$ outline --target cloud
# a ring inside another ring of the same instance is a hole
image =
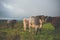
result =
[[[48,15],[48,16],[60,16],[60,14],[59,13],[60,13],[59,9],[60,10],[59,8],[60,8],[59,5],[60,5],[59,3],[60,3],[58,0],[0,0],[0,3],[1,3],[0,8],[1,8],[0,10],[3,12],[4,12],[3,14],[5,14],[3,15],[5,17],[7,16],[7,17],[13,17],[13,18],[15,17],[15,18],[18,18],[19,17],[19,18],[22,18],[27,16],[32,16],[32,15]],[[2,7],[1,5],[3,5]],[[59,13],[58,12],[59,12]]]
[[[7,15],[9,15],[11,17],[18,17],[24,13],[25,13],[25,10],[21,8],[16,5],[15,6],[13,5],[8,4],[4,3],[2,3],[5,8],[8,12]]]
[[[4,7],[12,10],[13,8],[14,10],[14,7],[5,3],[3,3],[3,5]]]
[[[3,3],[3,6],[8,9],[16,12],[24,12],[24,9],[21,8],[16,5],[14,6],[9,4]]]

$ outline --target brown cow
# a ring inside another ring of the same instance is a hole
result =
[[[0,26],[3,28],[8,28],[12,27],[13,28],[16,22],[16,20],[0,20]]]
[[[6,24],[7,20],[1,20],[0,18],[0,28],[7,28]]]
[[[17,20],[7,20],[7,27],[9,28],[10,27],[14,28],[15,23],[16,25]]]
[[[47,19],[46,20],[47,24],[49,21],[54,27],[56,31],[59,27],[60,29],[60,17],[46,17]]]

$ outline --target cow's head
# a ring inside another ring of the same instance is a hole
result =
[[[45,18],[45,22],[48,23],[52,22],[53,17],[46,16]]]
[[[45,16],[42,15],[41,18],[41,19],[44,24],[45,20]]]

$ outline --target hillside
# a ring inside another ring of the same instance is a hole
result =
[[[60,35],[58,30],[55,34],[54,29],[54,27],[49,23],[43,25],[43,28],[41,34],[39,31],[37,35],[35,34],[33,29],[31,27],[31,32],[28,32],[28,28],[26,32],[25,33],[23,29],[23,25],[22,21],[18,21],[15,25],[15,27],[13,28],[0,28],[0,40],[60,40]],[[3,24],[3,26],[4,26],[4,25]]]

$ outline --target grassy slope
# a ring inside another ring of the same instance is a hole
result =
[[[4,39],[9,40],[60,40],[59,35],[55,35],[55,33],[53,33],[54,29],[54,28],[50,23],[44,24],[41,34],[39,31],[37,35],[36,36],[32,30],[32,32],[28,32],[28,28],[26,32],[23,31],[23,29],[22,20],[19,24],[19,22],[14,26],[18,26],[16,28],[10,29],[12,28],[4,29],[0,29],[0,40],[6,40]],[[3,33],[2,34],[2,32],[3,32]],[[4,33],[6,34],[3,34]]]

